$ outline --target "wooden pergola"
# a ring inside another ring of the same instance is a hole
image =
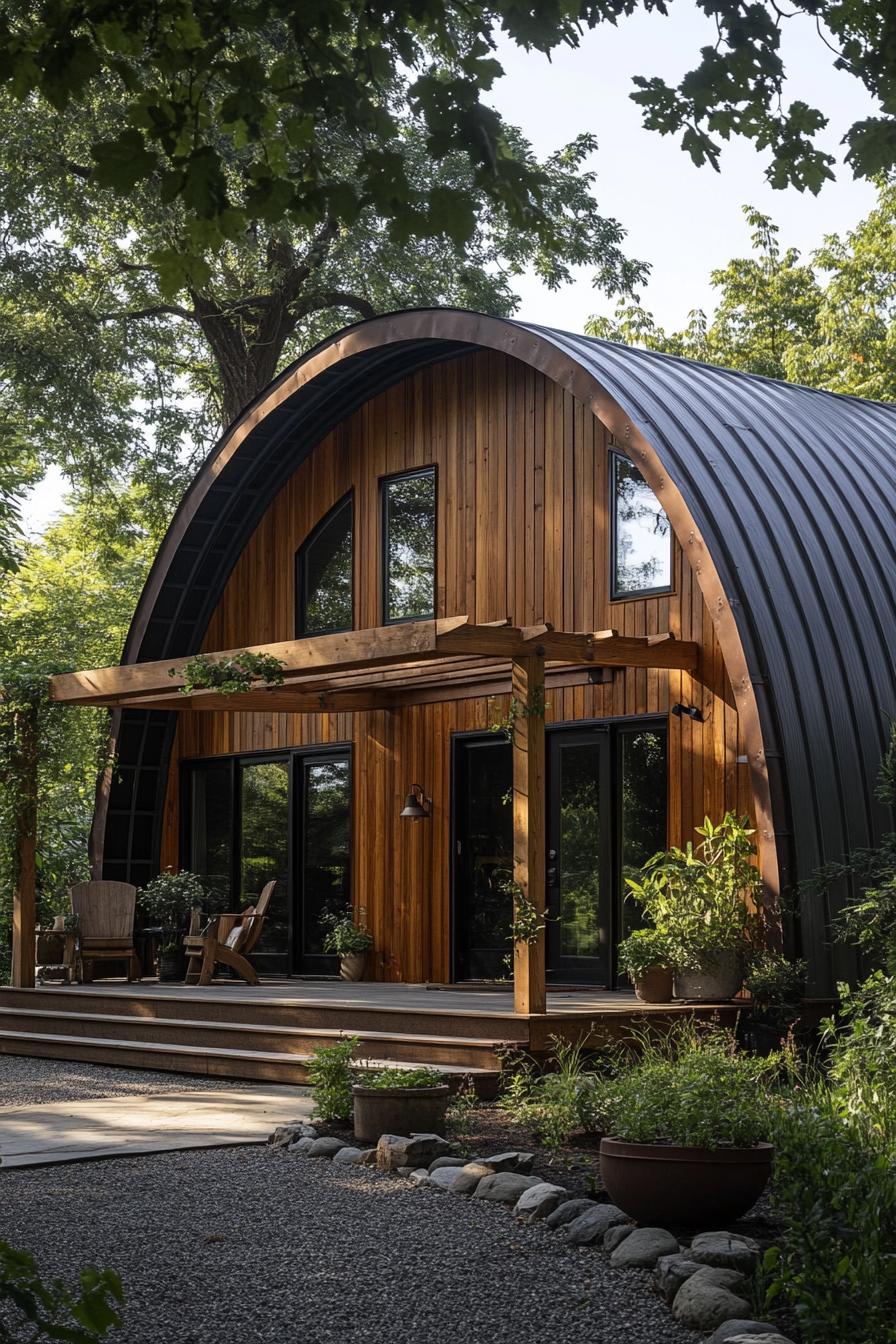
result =
[[[519,627],[505,621],[477,625],[464,615],[345,632],[203,655],[214,664],[247,652],[273,657],[281,664],[283,683],[269,686],[260,682],[235,695],[212,689],[185,690],[184,657],[57,675],[50,679],[49,700],[57,705],[179,711],[309,713],[374,710],[453,697],[475,683],[480,695],[483,679],[493,678],[496,689],[510,690],[519,707],[512,724],[513,780],[513,871],[516,888],[541,916],[545,910],[546,826],[544,687],[552,672],[589,673],[621,666],[695,671],[700,647],[667,634],[622,637],[615,629],[582,633],[557,631],[547,624]],[[13,984],[28,987],[34,984],[35,884],[33,854],[23,854],[14,902],[13,941]],[[534,943],[518,941],[514,954],[514,1005],[520,1015],[546,1011],[544,930]]]

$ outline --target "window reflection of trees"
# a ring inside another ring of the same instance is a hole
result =
[[[561,885],[559,917],[562,956],[576,958],[598,956],[600,948],[600,807],[598,773],[599,749],[596,743],[592,745],[564,748],[562,756],[559,863]]]
[[[624,879],[634,875],[654,853],[666,847],[667,833],[667,737],[665,731],[629,731],[621,734],[620,770],[621,776],[621,870],[623,893],[627,890]],[[630,901],[623,901],[623,937],[640,924],[640,908]]]
[[[352,560],[353,545],[352,500],[349,496],[299,551],[299,579],[302,595],[298,624],[299,634],[311,634],[350,629],[353,623]]]
[[[386,482],[386,513],[387,617],[392,620],[431,616],[434,610],[435,553],[435,476],[432,470]]]
[[[288,889],[288,810],[289,800],[288,765],[286,761],[243,764],[240,769],[240,806],[239,899],[244,904],[255,904],[266,882],[277,881],[258,948],[259,955],[269,954],[284,958],[288,955],[289,898]]]
[[[613,453],[613,505],[615,518],[614,579],[614,593],[621,594],[667,587],[671,584],[671,531],[669,521],[658,500],[635,466],[620,455]]]
[[[322,955],[325,930],[321,923],[323,913],[343,914],[351,908],[349,872],[350,828],[350,769],[348,760],[343,758],[324,762],[308,762],[305,768],[303,862],[304,952],[310,955]]]

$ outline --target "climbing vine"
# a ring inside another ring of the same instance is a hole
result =
[[[545,687],[542,682],[532,687],[528,703],[524,702],[515,696],[511,696],[507,712],[504,716],[495,718],[490,725],[490,731],[497,733],[504,733],[508,738],[512,736],[513,728],[517,718],[544,718],[549,707],[545,697]]]
[[[519,883],[509,874],[498,882],[499,889],[512,897],[513,905],[508,940],[514,948],[519,942],[531,946],[535,945],[546,926],[547,917],[546,912],[539,912]],[[513,971],[513,953],[509,952],[503,960],[509,974]]]
[[[180,672],[173,666],[168,672],[169,677],[183,676],[182,694],[188,695],[197,690],[213,690],[222,695],[240,694],[250,690],[259,683],[269,687],[283,685],[283,662],[267,654],[258,654],[245,650],[224,659],[214,659],[202,654],[196,655],[187,662]]]

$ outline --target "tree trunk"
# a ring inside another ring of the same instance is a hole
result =
[[[17,714],[14,730],[17,740],[17,763],[15,832],[16,836],[15,880],[13,891],[13,915],[11,984],[19,988],[34,988],[35,980],[37,795],[38,781],[38,708],[32,707]]]

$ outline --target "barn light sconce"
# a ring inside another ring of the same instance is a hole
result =
[[[679,702],[673,705],[671,709],[672,714],[678,717],[687,717],[697,722],[704,722],[704,716],[700,709],[695,706],[689,706]]]
[[[429,818],[432,799],[426,796],[422,787],[418,784],[413,784],[410,791],[406,796],[405,804],[400,814],[401,818],[417,821]]]

